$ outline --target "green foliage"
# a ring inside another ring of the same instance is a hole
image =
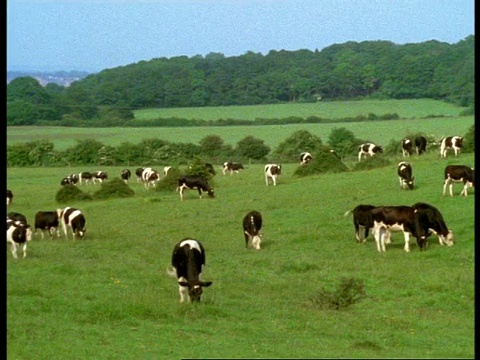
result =
[[[462,152],[467,152],[465,153],[471,152],[475,152],[475,124],[473,124],[469,129],[467,133],[464,136]]]
[[[68,163],[81,165],[94,164],[99,164],[100,160],[99,154],[101,149],[106,147],[105,145],[99,141],[94,139],[88,139],[86,140],[78,140],[77,145],[71,148],[66,150],[66,159]]]
[[[77,201],[92,200],[92,195],[84,192],[74,185],[69,184],[61,187],[56,194],[55,197],[56,202],[62,204],[67,204],[71,202]]]
[[[267,155],[270,151],[270,147],[264,144],[264,140],[259,139],[252,136],[247,136],[238,142],[234,152],[239,158],[244,159],[263,160]]]
[[[310,152],[313,156],[313,153],[317,151],[322,149],[322,140],[318,136],[312,135],[309,131],[305,130],[298,130],[279,144],[272,154],[272,156],[276,161],[281,162],[297,162],[302,152]]]
[[[154,188],[156,192],[170,192],[174,190],[178,187],[178,179],[182,176],[184,175],[182,171],[175,167],[171,167],[173,168],[170,168],[166,176],[165,176],[158,182]],[[200,166],[199,162],[196,166]],[[200,170],[204,171],[204,169]],[[211,174],[207,175],[211,176]]]
[[[349,170],[347,166],[336,156],[326,147],[313,153],[312,154],[312,160],[306,164],[298,166],[294,172],[294,175],[301,177],[318,174],[325,173],[335,173],[344,172]]]
[[[333,128],[328,138],[328,142],[333,148],[340,157],[351,155],[358,151],[358,146],[361,140],[356,138],[352,131],[349,130],[344,127],[339,128]]]
[[[360,171],[369,170],[377,168],[390,166],[393,162],[387,157],[383,154],[377,154],[373,156],[365,158],[363,156],[361,161],[356,163],[355,164],[352,169],[354,171]]]
[[[342,310],[360,301],[366,297],[363,280],[354,278],[342,278],[336,289],[331,291],[324,288],[314,295],[310,297],[309,302],[310,306],[321,310],[326,309]]]
[[[119,178],[114,178],[110,180],[102,183],[100,189],[94,192],[93,197],[95,199],[103,200],[113,198],[121,198],[132,197],[135,193],[124,181]]]

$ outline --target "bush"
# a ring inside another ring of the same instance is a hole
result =
[[[168,191],[170,192],[174,190],[178,187],[178,179],[182,176],[184,175],[179,169],[171,167],[166,176],[161,179],[156,185],[154,189],[156,190],[154,191]]]
[[[475,124],[473,124],[469,129],[467,133],[464,136],[463,147],[462,151],[467,153],[476,151],[475,150]]]
[[[335,291],[329,291],[324,288],[320,292],[309,299],[310,306],[322,309],[331,309],[338,310],[347,308],[349,306],[358,302],[362,299],[366,297],[363,281],[355,278],[342,278],[340,283]]]
[[[119,178],[114,178],[109,181],[101,183],[101,188],[94,193],[94,198],[97,199],[120,198],[132,197],[135,193],[124,181]]]
[[[312,154],[312,160],[306,164],[300,166],[294,171],[294,175],[300,176],[300,177],[319,174],[324,173],[335,173],[348,171],[348,167],[335,155],[327,148],[322,149]]]
[[[69,184],[62,187],[57,193],[55,197],[57,203],[65,204],[73,201],[92,200],[92,196],[90,194],[82,192],[77,186]]]
[[[368,170],[376,168],[385,167],[391,165],[391,161],[390,161],[381,154],[378,154],[371,157],[366,158],[362,158],[362,161],[355,164],[353,168],[354,171],[359,171]]]

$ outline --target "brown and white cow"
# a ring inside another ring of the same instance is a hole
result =
[[[261,236],[260,231],[262,227],[262,216],[260,212],[254,210],[247,213],[244,217],[242,222],[243,226],[245,241],[245,247],[248,248],[249,240],[251,243],[253,248],[260,250]]]
[[[366,157],[370,156],[371,157],[379,153],[383,153],[383,149],[382,147],[372,143],[366,143],[359,146],[358,160],[360,163],[362,156]]]
[[[414,179],[413,172],[411,164],[405,161],[403,161],[398,164],[397,169],[397,174],[399,178],[400,186],[403,189],[408,189],[412,190],[414,187]]]
[[[205,250],[202,244],[197,240],[190,238],[185,238],[177,243],[174,247],[171,260],[172,269],[167,269],[167,273],[171,276],[176,276],[178,281],[180,298],[180,303],[189,302],[200,302],[203,291],[203,287],[209,287],[214,282],[210,281],[203,281],[201,277],[205,264]]]
[[[267,186],[268,186],[271,180],[274,186],[276,185],[278,175],[282,174],[281,173],[281,165],[275,164],[268,164],[264,166],[265,180]]]
[[[449,165],[445,167],[444,174],[443,196],[445,195],[447,187],[449,187],[450,195],[453,196],[453,183],[457,182],[461,182],[464,186],[462,192],[461,190],[460,196],[464,195],[464,197],[468,195],[467,191],[469,187],[474,187],[474,169],[468,166],[462,165]]]
[[[402,140],[401,144],[403,157],[408,157],[412,154],[413,150],[413,144],[411,140],[407,138],[406,138]]]
[[[459,136],[449,136],[441,139],[440,152],[440,157],[446,157],[447,155],[447,151],[449,150],[453,150],[456,158],[460,152],[460,151],[463,146],[463,137]]]

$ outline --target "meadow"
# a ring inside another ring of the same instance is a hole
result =
[[[87,220],[87,232],[84,240],[35,238],[28,244],[27,258],[13,259],[7,245],[7,359],[170,359],[193,358],[474,358],[475,299],[474,282],[474,190],[466,197],[459,197],[460,185],[454,187],[455,197],[442,196],[443,169],[448,164],[474,165],[474,154],[461,154],[456,160],[450,153],[446,159],[440,159],[436,151],[410,158],[417,184],[413,191],[400,190],[395,165],[402,160],[401,154],[391,159],[393,165],[374,170],[321,175],[299,178],[292,175],[298,164],[284,164],[277,186],[265,186],[262,165],[247,165],[240,174],[222,175],[219,164],[213,181],[216,197],[199,199],[195,191],[187,191],[183,203],[175,191],[158,192],[146,189],[134,180],[128,185],[136,192],[132,198],[72,202],[67,205],[83,210]],[[403,251],[403,235],[395,233],[386,253],[379,254],[371,237],[363,244],[356,243],[351,215],[343,215],[358,204],[389,205],[411,205],[420,200],[439,208],[455,237],[455,246],[440,246],[436,236],[431,236],[427,251],[420,251],[413,240],[410,254]],[[94,168],[7,168],[7,187],[15,193],[8,211],[23,212],[32,223],[36,212],[62,207],[54,201],[62,176]],[[187,236],[200,240],[206,248],[206,265],[203,278],[214,282],[205,290],[200,304],[180,304],[176,280],[165,275],[175,243]],[[337,310],[320,308],[312,300],[324,289],[334,291],[344,277],[364,282],[366,298],[344,309]],[[245,249],[241,224],[244,214],[251,210],[260,210],[264,219],[262,250]],[[399,133],[372,131],[370,137],[401,137],[407,129],[398,129]],[[101,167],[112,177],[119,177],[121,167]],[[78,185],[83,191],[92,193],[102,185]],[[455,124],[448,133],[464,134]]]

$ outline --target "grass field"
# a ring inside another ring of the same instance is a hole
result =
[[[198,358],[473,358],[475,322],[474,259],[474,190],[466,197],[459,197],[460,185],[455,185],[455,197],[441,196],[443,169],[448,164],[474,165],[474,154],[462,154],[457,158],[440,159],[435,152],[420,157],[410,157],[417,185],[413,191],[400,190],[395,165],[402,157],[392,159],[392,166],[368,171],[319,175],[301,179],[292,175],[298,164],[285,164],[277,186],[265,186],[262,165],[250,165],[241,173],[214,177],[215,199],[198,199],[196,192],[188,191],[181,203],[178,193],[147,191],[133,180],[129,186],[136,192],[133,198],[69,203],[84,212],[88,222],[85,240],[35,238],[28,245],[27,258],[14,260],[7,245],[7,359],[167,359]],[[427,202],[439,208],[457,241],[453,247],[440,246],[435,236],[430,238],[428,250],[420,252],[414,243],[409,254],[403,251],[403,236],[396,233],[385,254],[379,254],[371,237],[365,244],[355,243],[352,219],[343,214],[360,203],[379,205],[410,205],[418,201]],[[95,169],[8,168],[6,186],[14,192],[14,199],[8,210],[24,213],[31,223],[37,210],[53,210],[59,206],[54,200],[61,178],[69,173]],[[205,290],[201,304],[180,304],[176,281],[165,274],[174,244],[185,236],[201,240],[206,249],[206,266],[203,278],[214,282]],[[323,289],[335,290],[342,278],[354,278],[363,281],[367,298],[343,310],[325,310],[312,305],[311,300]],[[241,225],[242,215],[253,209],[260,211],[264,219],[262,250],[245,249]],[[119,177],[120,167],[106,167],[110,177]],[[99,188],[98,184],[79,188],[92,193]],[[450,132],[462,133],[456,125]],[[397,135],[387,131],[383,138]]]

